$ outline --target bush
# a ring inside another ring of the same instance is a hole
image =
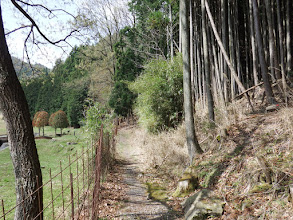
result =
[[[94,139],[98,138],[99,131],[101,127],[102,123],[104,127],[104,132],[110,134],[112,130],[114,116],[110,110],[106,107],[101,105],[101,104],[97,102],[95,103],[90,103],[88,108],[86,112],[86,116],[84,120],[84,124],[85,124],[84,128],[86,133],[89,134],[92,139]]]
[[[134,100],[136,96],[135,94],[134,94],[129,90],[127,85],[126,82],[124,82],[118,81],[120,82],[115,82],[115,84],[110,96],[109,103],[110,107],[113,108],[116,114],[126,117],[129,112],[131,111]]]
[[[159,59],[150,61],[145,67],[143,74],[133,83],[131,83],[129,87],[133,92],[138,93],[138,97],[135,106],[135,111],[139,117],[139,122],[151,132],[156,132],[177,126],[181,122],[183,114],[183,83],[182,60],[181,56],[176,56],[173,61],[169,60]]]
[[[38,127],[39,129],[39,136],[40,134],[40,129],[43,128],[43,137],[44,135],[44,128],[47,124],[48,125],[49,118],[49,114],[45,111],[40,111],[38,112],[34,115],[34,117],[32,123],[34,127]]]
[[[65,112],[61,110],[60,110],[56,112],[51,115],[49,120],[49,124],[50,126],[55,128],[55,134],[56,136],[56,132],[57,128],[60,128],[61,132],[61,136],[62,134],[62,129],[68,127],[69,123]]]

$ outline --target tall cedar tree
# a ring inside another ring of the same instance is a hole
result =
[[[181,20],[180,20],[182,27],[182,45],[183,67],[183,78],[184,100],[184,107],[185,119],[186,135],[188,151],[191,163],[192,163],[194,157],[196,153],[201,153],[203,152],[199,145],[195,132],[193,113],[193,109],[191,91],[191,82],[190,61],[190,57],[189,36],[188,15],[187,11],[189,0],[180,0],[180,14]]]

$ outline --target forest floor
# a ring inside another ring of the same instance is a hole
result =
[[[204,129],[204,123],[199,122],[197,132],[201,145],[205,153],[197,156],[194,160],[193,168],[199,179],[200,187],[194,193],[204,188],[212,189],[225,203],[223,216],[208,219],[221,219],[225,220],[240,219],[293,219],[293,200],[290,189],[293,185],[293,153],[292,149],[293,137],[293,108],[282,108],[272,112],[247,113],[241,116],[237,115],[230,125],[226,127],[226,135],[222,136],[220,130]],[[174,133],[166,138],[164,145],[159,137],[150,137],[141,132],[139,126],[129,126],[119,129],[117,140],[117,152],[119,164],[117,165],[115,186],[121,189],[116,192],[121,196],[116,201],[117,206],[111,215],[102,215],[107,219],[183,219],[182,208],[180,204],[185,198],[173,198],[172,195],[175,191],[179,179],[187,166],[186,159],[180,160],[180,169],[176,172],[175,158],[180,158],[170,146],[175,143],[184,149],[184,132],[179,130],[176,137]],[[269,170],[270,180],[265,175],[265,169]],[[162,148],[167,152],[162,155]],[[264,168],[260,161],[266,164]],[[114,192],[110,186],[109,191]],[[148,143],[153,142],[153,147]]]

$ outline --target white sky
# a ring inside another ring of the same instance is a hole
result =
[[[39,8],[37,10],[29,8],[24,8],[38,24],[42,32],[52,41],[62,39],[70,33],[68,22],[72,17],[63,12],[55,12],[56,16],[51,15],[43,9]],[[54,66],[56,59],[61,58],[63,59],[67,57],[72,48],[68,45],[63,43],[63,50],[57,47],[49,44],[38,44],[39,48],[28,42],[28,52],[31,63],[39,63],[51,68]],[[12,4],[9,0],[1,0],[1,5],[5,31],[6,33],[24,25],[29,25],[30,21],[21,14]],[[26,29],[19,30],[6,36],[10,54],[21,59],[27,60],[24,50],[24,42],[29,32],[30,28],[24,28]],[[34,0],[36,1],[26,0],[26,2],[45,5],[50,9],[63,9],[75,15],[78,7],[72,0],[65,1],[51,0]],[[69,38],[68,41],[72,46],[79,45],[81,42],[74,38]],[[44,43],[46,42],[37,33],[36,28],[34,31],[35,35],[35,39],[37,39]]]
[[[49,9],[62,9],[76,16],[78,9],[81,7],[89,11],[90,16],[94,16],[98,23],[96,28],[100,28],[99,32],[103,35],[108,34],[102,29],[107,30],[108,25],[112,24],[116,24],[113,19],[113,13],[119,21],[119,29],[120,27],[131,24],[131,16],[128,15],[127,4],[128,0],[22,0],[31,4],[41,4],[45,6]],[[50,40],[54,41],[62,39],[70,33],[70,26],[68,21],[73,19],[71,16],[61,11],[54,12],[54,15],[50,14],[45,10],[40,7],[28,7],[23,7],[36,22],[42,31]],[[55,62],[58,58],[64,59],[67,57],[73,46],[82,44],[87,39],[84,36],[79,38],[72,37],[66,40],[70,45],[62,43],[63,49],[61,49],[48,43],[39,35],[38,36],[36,29],[34,29],[35,37],[34,38],[46,44],[38,44],[38,47],[29,42],[27,47],[29,50],[28,52],[31,63],[39,63],[51,68],[54,66]],[[29,20],[22,15],[13,5],[10,0],[0,0],[1,5],[5,31],[6,33],[22,26],[31,24]],[[24,42],[31,28],[26,28],[17,31],[6,36],[7,41],[10,53],[14,56],[27,61],[26,55],[24,51]],[[96,33],[90,33],[94,35]],[[113,26],[112,28],[116,30]]]

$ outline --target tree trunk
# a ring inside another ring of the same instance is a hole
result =
[[[206,88],[206,91],[208,106],[209,119],[210,123],[214,124],[215,119],[214,114],[214,102],[212,94],[211,84],[210,73],[210,67],[208,49],[207,34],[206,17],[204,0],[201,0],[202,28],[202,32],[203,48],[204,60],[204,64],[205,68],[204,68]]]
[[[235,52],[234,48],[235,48],[234,44],[233,33],[234,29],[233,31],[232,18],[234,21],[233,10],[233,9],[231,5],[232,3],[232,1],[228,1],[228,36],[229,34],[228,48],[230,49],[225,51],[229,51],[230,59],[231,62],[234,68],[236,69],[237,66],[235,60],[235,56],[234,52]],[[233,101],[236,95],[235,87],[236,87],[234,78],[232,74],[230,76],[230,92],[231,98]]]
[[[212,52],[214,60],[215,68],[216,83],[218,90],[217,88],[218,92],[219,97],[220,95],[221,105],[223,106],[221,106],[227,114],[226,108],[224,96],[223,89],[222,89],[220,76],[218,64],[217,60],[218,60],[217,58],[214,39],[212,36],[211,38]]]
[[[193,31],[193,8],[192,1],[189,1],[189,26],[190,24],[189,31],[189,38],[190,44],[189,42],[190,51],[189,49],[190,55],[190,63],[191,77],[192,99],[192,103],[194,107],[195,105],[195,99],[193,98],[195,93],[193,80],[194,78],[194,48]]]
[[[170,54],[172,60],[174,56],[174,51],[173,36],[173,24],[172,11],[172,7],[170,2],[169,5],[169,11],[170,27]]]
[[[257,68],[258,64],[257,63],[257,58],[256,53],[257,55],[256,48],[254,30],[253,19],[252,4],[252,0],[249,0],[249,19],[250,27],[251,43],[252,57],[253,75],[254,81],[254,85],[258,85],[259,84]]]
[[[277,22],[278,26],[279,42],[280,62],[281,60],[280,68],[281,66],[281,72],[283,88],[284,97],[286,105],[287,105],[288,101],[287,92],[287,88],[285,72],[284,58],[283,41],[283,35],[281,22],[280,7],[280,0],[278,0],[276,1],[277,5]]]
[[[256,39],[258,46],[259,62],[260,60],[261,71],[265,89],[267,100],[268,103],[271,104],[275,103],[275,99],[274,99],[271,85],[269,79],[268,74],[268,70],[265,58],[264,51],[260,29],[259,19],[257,2],[256,0],[252,0],[253,6],[254,27],[255,29]]]
[[[267,19],[269,34],[269,52],[270,68],[270,72],[272,76],[276,77],[275,72],[275,67],[274,63],[276,58],[274,55],[274,51],[276,51],[275,41],[274,36],[273,29],[273,25],[271,9],[271,4],[270,0],[265,0],[265,4],[266,10]]]
[[[228,9],[228,4],[227,0],[221,0],[221,6],[222,24],[222,40],[224,48],[227,52],[228,46],[228,15],[227,17]],[[228,94],[227,78],[226,77],[222,77],[224,86],[224,92],[225,102],[228,102],[229,99]],[[228,67],[225,61],[223,55],[222,58],[222,62],[221,75],[223,76],[225,73],[228,77]]]
[[[189,3],[188,5],[188,0],[180,0],[180,13],[182,41],[182,45],[183,67],[183,77],[184,99],[184,106],[185,120],[186,134],[188,151],[191,164],[196,153],[201,153],[203,152],[199,145],[198,141],[196,137],[195,132],[193,113],[193,109],[191,91],[191,80],[190,67],[190,63],[189,38],[188,12],[187,14]]]
[[[231,73],[242,92],[245,92],[246,89],[245,88],[238,77],[238,76],[229,58],[221,40],[217,31],[216,28],[212,15],[210,11],[209,6],[206,0],[204,0],[205,2],[206,11],[208,15],[211,25],[213,31],[218,44],[220,48],[225,60],[226,60],[227,64],[230,69]],[[249,97],[247,93],[245,93],[245,97],[246,97],[249,104],[252,110],[254,110],[251,102]]]
[[[31,194],[37,190],[37,186],[42,186],[42,176],[36,147],[34,139],[33,130],[29,110],[25,96],[21,86],[17,78],[8,49],[4,33],[1,6],[0,2],[0,109],[2,110],[6,125],[8,135],[10,152],[14,169],[16,185],[16,204],[22,204],[16,207],[14,218],[18,220],[25,219],[32,219],[39,214],[42,209],[42,197],[43,195],[41,188],[38,193]],[[37,185],[37,180],[38,176],[39,182]],[[24,198],[26,198],[23,203],[21,203]],[[41,216],[36,219],[41,219],[42,215]]]
[[[287,52],[287,70],[288,72],[292,70],[292,62],[291,45],[291,37],[290,22],[291,6],[290,2],[293,0],[287,0],[286,3],[286,32],[287,32],[286,36]]]

